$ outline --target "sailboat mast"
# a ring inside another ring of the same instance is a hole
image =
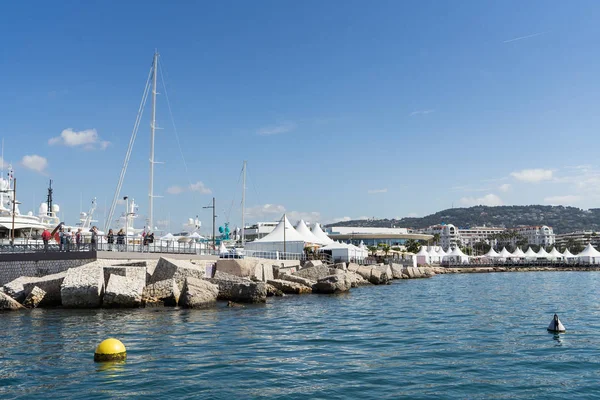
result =
[[[242,204],[242,233],[241,237],[242,247],[244,246],[245,242],[245,204],[246,182],[246,169],[247,161],[243,161],[243,183]]]
[[[149,211],[148,226],[149,232],[153,230],[153,203],[154,195],[153,191],[154,175],[154,163],[155,165],[154,156],[156,112],[157,77],[158,59],[158,52],[155,51],[153,63],[152,92],[152,100],[151,123],[151,134],[150,157],[149,161],[150,163],[150,171],[149,194]]]

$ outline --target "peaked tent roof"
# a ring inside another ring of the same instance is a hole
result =
[[[598,251],[589,243],[586,247],[581,253],[577,254],[577,257],[589,257],[600,258],[600,252]]]
[[[534,252],[530,246],[527,251],[524,254],[525,257],[530,258],[537,258],[537,253]]]
[[[418,253],[415,254],[418,256],[430,256],[426,248],[426,246],[421,246],[421,247]]]
[[[228,253],[228,251],[226,247],[225,246],[224,242],[221,242],[220,246],[219,247],[219,254],[224,254]]]
[[[551,256],[557,258],[562,258],[565,256],[559,252],[555,247],[553,247],[549,254]]]
[[[457,246],[446,256],[455,256],[464,257],[468,257],[467,255],[462,252],[458,246]]]
[[[513,257],[513,254],[506,249],[506,247],[503,247],[503,248],[499,254],[499,257],[504,258],[509,258]]]
[[[301,219],[295,227],[296,231],[304,237],[306,242],[318,244],[326,244],[326,243],[323,239],[319,238],[312,233],[306,225],[304,221],[304,220]]]
[[[192,234],[188,236],[189,238],[196,239],[204,239],[203,235],[202,237],[198,232],[193,232]]]
[[[170,234],[172,233],[167,233],[167,234],[160,238],[160,240],[167,241],[172,241],[176,240],[174,235]]]
[[[488,257],[493,258],[499,257],[499,254],[492,248],[494,247],[490,247],[490,249],[484,256]]]
[[[524,257],[525,255],[525,253],[519,248],[521,247],[517,247],[513,253],[513,257]]]
[[[325,244],[333,243],[334,242],[321,228],[319,224],[320,223],[315,223],[314,227],[313,227],[311,232]]]
[[[288,217],[284,214],[279,223],[271,233],[260,239],[254,241],[254,243],[263,243],[284,242],[284,235],[286,242],[306,242],[304,236],[297,232],[287,218]],[[285,230],[285,236],[284,233],[284,228]]]
[[[575,258],[576,256],[571,253],[568,248],[566,249],[565,250],[562,255],[566,258]]]
[[[550,254],[542,247],[540,247],[539,251],[537,253],[537,257],[540,258],[546,258],[550,257]]]

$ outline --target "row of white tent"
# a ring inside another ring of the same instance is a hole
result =
[[[465,254],[457,247],[452,250],[444,251],[442,247],[428,246],[422,246],[420,250],[416,255],[418,264],[427,264],[443,262],[468,263],[470,258],[482,258],[501,261],[512,260],[535,260],[539,259],[550,260],[576,260],[587,263],[596,264],[600,264],[600,252],[594,248],[590,243],[580,254],[574,255],[567,249],[562,253],[555,248],[548,252],[542,247],[537,253],[530,246],[525,253],[518,246],[515,251],[511,253],[505,247],[498,253],[492,247],[484,256],[474,257],[470,257]]]
[[[309,229],[304,220],[300,220],[295,227],[289,222],[286,215],[283,216],[273,231],[264,237],[245,244],[245,250],[264,252],[274,252],[303,253],[305,246],[317,247],[319,252],[331,252],[332,258],[347,261],[351,259],[365,259],[368,255],[368,251],[362,242],[360,247],[355,245],[337,242],[331,239],[322,229],[319,223],[315,223],[312,229]]]

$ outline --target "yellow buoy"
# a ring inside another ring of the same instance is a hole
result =
[[[126,349],[122,342],[118,340],[113,338],[109,338],[100,343],[97,347],[94,356],[94,361],[98,362],[107,361],[121,361],[126,359]]]

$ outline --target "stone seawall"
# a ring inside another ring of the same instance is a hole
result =
[[[95,259],[80,259],[76,260],[50,260],[28,261],[0,261],[0,286],[22,276],[40,277],[65,271],[70,268],[77,267],[95,261]]]

